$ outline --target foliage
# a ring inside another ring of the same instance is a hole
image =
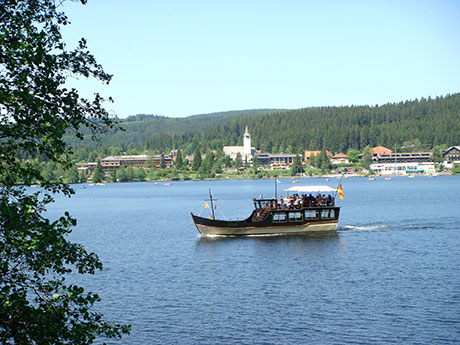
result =
[[[94,183],[99,183],[103,181],[104,177],[104,172],[103,172],[100,159],[98,159],[97,163],[92,175],[91,181]]]
[[[300,156],[300,155],[297,154],[294,159],[294,160],[293,164],[291,168],[291,172],[292,176],[299,175],[301,175],[304,171],[302,164],[302,160]]]
[[[367,169],[369,169],[370,165],[372,164],[373,152],[371,147],[370,146],[366,146],[363,151],[362,162],[363,166]]]
[[[76,183],[80,182],[80,178],[77,167],[75,166],[72,167],[66,171],[65,176],[65,182],[68,183]]]
[[[360,151],[352,148],[350,148],[347,152],[347,156],[349,157],[349,161],[352,163],[354,163],[358,162],[359,158]]]
[[[134,179],[138,181],[145,181],[146,177],[146,174],[144,169],[140,168],[136,169],[134,169]]]
[[[235,166],[237,169],[242,167],[243,165],[242,157],[240,153],[238,151],[235,161]]]
[[[86,173],[84,171],[80,171],[79,176],[79,182],[83,183],[87,182],[87,180]]]
[[[198,171],[201,165],[201,161],[202,161],[200,148],[197,146],[193,154],[193,158],[192,167],[191,167],[193,171]]]
[[[117,170],[115,169],[113,169],[111,173],[111,182],[116,183],[118,181]]]
[[[93,77],[103,82],[109,83],[111,76],[105,72],[86,48],[86,41],[82,39],[75,50],[67,50],[60,34],[60,26],[69,24],[66,15],[57,11],[54,0],[34,0],[24,1],[4,0],[0,6],[0,174],[1,182],[0,203],[0,343],[5,344],[91,344],[97,336],[118,337],[129,331],[129,327],[104,321],[103,316],[92,307],[100,298],[92,293],[85,293],[82,287],[66,284],[65,276],[73,272],[92,274],[103,267],[95,253],[88,253],[82,246],[68,241],[68,235],[77,222],[67,213],[55,221],[48,220],[45,215],[47,205],[53,201],[52,193],[61,192],[69,197],[73,192],[66,184],[52,183],[50,179],[61,178],[60,166],[71,167],[71,148],[64,142],[63,135],[68,132],[80,139],[86,132],[92,138],[114,127],[114,123],[102,106],[104,100],[98,93],[92,101],[81,98],[77,90],[65,88],[65,81],[70,76]],[[57,170],[44,174],[34,159],[38,157],[52,168],[53,164]],[[40,182],[44,192],[31,193],[25,188],[36,182]],[[14,185],[19,180],[24,186]]]
[[[182,155],[182,152],[179,148],[176,155],[175,163],[174,164],[177,169],[182,169],[184,165],[184,163]]]
[[[258,156],[256,153],[253,158],[253,167],[254,171],[257,171],[258,169],[259,164],[258,163]]]
[[[460,165],[456,164],[453,164],[453,167],[452,174],[460,174]]]

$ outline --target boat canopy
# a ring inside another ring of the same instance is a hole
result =
[[[323,185],[315,186],[305,186],[299,185],[301,186],[294,186],[289,188],[284,191],[288,192],[292,192],[309,193],[320,193],[325,192],[329,193],[332,192],[336,192],[336,190],[338,189]]]

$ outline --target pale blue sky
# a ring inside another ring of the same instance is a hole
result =
[[[85,37],[91,50],[107,72],[115,75],[109,87],[85,80],[73,81],[86,96],[94,91],[115,98],[115,104],[106,106],[121,118],[140,113],[175,117],[222,111],[264,108],[285,108],[294,109],[314,106],[371,105],[460,92],[460,1],[370,1],[250,1],[205,1],[89,0],[88,5],[83,6],[77,2],[66,2],[64,8],[72,24],[63,31],[69,47],[74,46],[79,37]]]

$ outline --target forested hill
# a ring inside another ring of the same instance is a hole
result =
[[[381,145],[389,147],[400,146],[405,142],[418,139],[427,150],[439,145],[460,145],[460,93],[443,97],[431,98],[377,106],[320,107],[291,110],[234,112],[181,118],[171,118],[148,116],[131,117],[121,123],[126,132],[108,136],[103,142],[105,146],[119,146],[125,150],[131,147],[141,150],[164,151],[180,148],[187,153],[191,153],[198,144],[203,149],[220,149],[225,145],[241,145],[245,126],[249,127],[253,146],[266,152],[301,152],[307,149],[327,149],[334,152],[345,152],[351,148],[362,150],[366,145],[374,146]]]
[[[143,147],[149,138],[164,134],[171,135],[182,134],[188,132],[202,132],[213,128],[220,124],[221,125],[228,123],[236,119],[244,119],[254,115],[267,114],[277,111],[272,109],[260,109],[256,110],[252,110],[230,111],[196,115],[180,118],[174,118],[157,115],[143,114],[134,115],[120,121],[120,125],[125,131],[113,131],[101,139],[103,146],[116,146],[125,148],[138,148]],[[97,145],[90,140],[89,136],[82,142],[69,135],[66,137],[66,141],[75,146],[82,144],[95,149]]]

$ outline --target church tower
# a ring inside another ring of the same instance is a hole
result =
[[[251,157],[251,137],[248,131],[248,127],[246,126],[245,132],[243,138],[243,156],[249,158]]]

